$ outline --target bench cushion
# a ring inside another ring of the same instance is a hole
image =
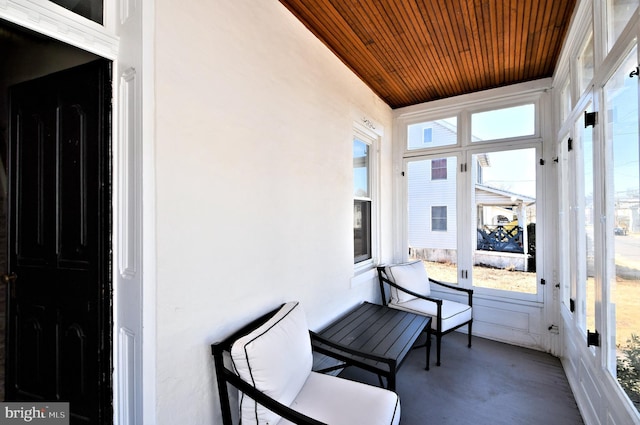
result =
[[[427,272],[422,261],[418,260],[412,262],[388,266],[386,268],[387,277],[396,284],[416,293],[426,296],[430,296],[430,286]],[[417,298],[392,286],[390,287],[391,303],[403,303]]]
[[[446,331],[471,320],[472,316],[472,307],[466,304],[448,300],[443,300],[442,307],[442,331]],[[437,330],[437,324],[436,320],[437,312],[437,305],[433,302],[426,300],[417,298],[403,303],[389,303],[389,307],[398,309],[416,314],[431,316],[433,318],[431,325],[432,329]]]
[[[389,390],[328,375],[312,372],[309,376],[305,384],[291,406],[295,410],[322,422],[333,425],[351,425],[355,424],[378,425],[398,425],[400,418],[400,402],[397,394]],[[277,425],[288,425],[292,422],[283,419]]]
[[[313,361],[310,338],[305,314],[299,302],[290,302],[285,304],[265,323],[247,335],[236,340],[231,348],[231,357],[235,370],[242,379],[286,406],[291,404],[305,383],[311,371]],[[240,394],[240,412],[243,425],[256,424],[276,424],[280,417],[247,397]]]

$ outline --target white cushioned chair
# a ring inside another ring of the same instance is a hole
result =
[[[468,347],[471,347],[473,315],[472,304],[473,290],[451,285],[429,278],[423,262],[418,260],[412,262],[378,267],[378,274],[382,301],[384,305],[413,313],[432,317],[431,328],[431,333],[436,336],[437,346],[437,366],[441,365],[441,342],[442,336],[464,325],[468,325]],[[465,302],[459,302],[431,297],[431,285],[437,285],[465,294]],[[389,293],[385,290],[385,285],[389,287]]]
[[[289,302],[247,325],[221,342],[212,345],[224,425],[232,424],[227,383],[239,389],[239,417],[242,425],[309,424],[362,424],[397,425],[400,420],[400,403],[397,394],[389,390],[312,371],[312,346],[304,312],[299,302]],[[232,367],[225,366],[224,353],[229,353]]]

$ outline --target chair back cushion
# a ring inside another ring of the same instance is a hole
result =
[[[285,304],[265,323],[247,335],[236,340],[231,347],[231,357],[235,370],[242,379],[281,403],[288,406],[295,398],[311,372],[313,359],[309,332],[304,311],[298,302],[290,302]],[[243,425],[254,424],[276,424],[280,417],[244,395],[240,395],[240,413]]]
[[[402,287],[424,296],[430,296],[430,287],[427,272],[422,261],[418,260],[412,262],[387,266],[386,271],[387,277],[393,282]],[[413,300],[416,297],[391,286],[390,290],[391,300],[392,303],[401,303]]]

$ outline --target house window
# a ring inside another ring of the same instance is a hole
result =
[[[432,137],[433,129],[429,127],[430,128],[424,128],[423,131],[423,143],[426,144],[431,143],[432,141]]]
[[[431,213],[432,231],[447,231],[447,206],[432,206]]]
[[[371,217],[371,203],[372,205],[370,182],[370,144],[356,138],[353,142],[353,171],[354,193],[353,234],[354,240],[354,265],[372,258]]]
[[[447,180],[447,161],[446,157],[441,159],[435,159],[431,161],[431,180]]]

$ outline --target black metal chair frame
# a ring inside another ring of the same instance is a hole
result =
[[[228,385],[231,385],[261,405],[295,424],[310,425],[325,425],[324,423],[307,416],[277,401],[242,379],[232,370],[225,365],[224,358],[224,353],[230,353],[231,347],[236,340],[248,334],[266,322],[278,312],[282,305],[247,324],[221,341],[210,345],[213,354],[222,416],[224,425],[232,425],[232,419]],[[317,333],[310,331],[310,336],[312,343],[311,347],[315,351],[326,353],[335,358],[347,362],[334,367],[325,369],[317,372],[324,373],[336,369],[342,369],[348,365],[348,359],[322,350],[317,350],[314,342],[328,345],[353,356],[363,355],[362,353],[349,347],[333,342],[321,337]],[[370,359],[385,362],[390,361],[378,356],[368,355]],[[377,374],[375,369],[370,370]]]
[[[473,317],[468,321],[460,324],[445,331],[442,330],[442,300],[428,296],[423,295],[404,288],[389,279],[385,272],[386,266],[377,267],[381,297],[383,305],[388,306],[388,300],[384,285],[385,283],[390,286],[416,297],[435,303],[437,306],[437,317],[432,317],[436,322],[436,329],[431,329],[431,334],[436,335],[436,349],[437,353],[436,358],[436,365],[441,366],[441,340],[443,336],[463,326],[468,325],[468,347],[472,347],[472,329]],[[468,305],[472,308],[473,300],[473,289],[462,288],[452,285],[430,278],[428,282],[456,291],[466,293],[468,297]]]

